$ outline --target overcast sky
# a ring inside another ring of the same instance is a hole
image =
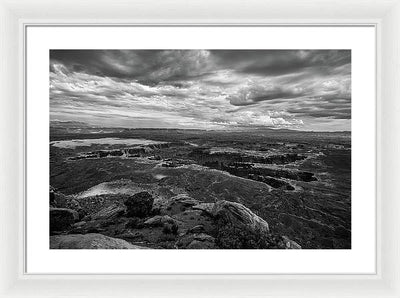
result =
[[[51,50],[50,55],[50,112],[51,120],[68,121],[80,121],[95,125],[117,127],[141,128],[145,127],[162,128],[234,129],[248,127],[262,127],[325,131],[350,130],[351,112],[351,52],[347,50],[170,50],[163,51],[149,50]]]

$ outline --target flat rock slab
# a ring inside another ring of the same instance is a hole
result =
[[[69,235],[51,236],[50,239],[50,249],[146,249],[146,247],[137,246],[130,243],[124,240],[110,237],[95,233],[82,235],[78,234]]]

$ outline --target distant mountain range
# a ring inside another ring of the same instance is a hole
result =
[[[50,130],[66,130],[66,132],[74,133],[81,132],[101,133],[102,132],[119,132],[133,130],[161,130],[163,129],[171,131],[177,130],[194,131],[204,131],[204,129],[197,129],[189,128],[191,129],[173,128],[139,128],[117,127],[107,127],[92,125],[84,122],[76,121],[67,121],[52,120],[50,123]],[[241,127],[234,127],[236,128],[227,130],[228,131],[242,131],[269,132],[267,131],[275,132],[310,133],[323,133],[346,134],[350,134],[350,131],[306,131],[284,128],[275,128],[259,126],[245,126]],[[223,131],[222,129],[217,131]]]
[[[84,122],[74,121],[66,121],[52,120],[54,121],[50,121],[50,127],[53,128],[84,128],[95,127]]]

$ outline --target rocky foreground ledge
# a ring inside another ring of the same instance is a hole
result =
[[[155,200],[152,195],[147,192],[140,192],[132,196],[128,195],[103,195],[78,199],[50,190],[50,249],[141,249],[145,248],[172,249],[301,249],[300,245],[283,235],[276,235],[271,231],[267,222],[242,204],[223,200],[212,203],[201,202],[184,194],[161,200]]]

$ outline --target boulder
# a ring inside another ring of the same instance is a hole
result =
[[[109,206],[102,209],[96,213],[91,215],[91,220],[106,220],[104,219],[110,220],[114,219],[125,214],[126,208],[123,206],[117,204],[113,204]]]
[[[72,224],[79,220],[79,215],[77,211],[65,208],[50,208],[50,230],[51,232],[56,231],[62,231],[70,228]]]
[[[140,192],[128,198],[124,203],[125,204],[127,208],[127,212],[126,213],[128,217],[140,217],[142,218],[147,216],[151,213],[153,205],[154,199],[150,193],[146,192]]]
[[[249,209],[243,205],[238,203],[227,201],[219,201],[214,204],[213,208],[210,212],[214,218],[217,224],[216,244],[219,248],[228,249],[254,249],[277,248],[276,240],[272,236],[270,233],[269,226],[266,221],[255,214]]]
[[[255,214],[249,209],[243,205],[238,203],[227,201],[222,200],[215,203],[211,211],[212,216],[220,220],[222,224],[227,225],[231,225],[239,228],[242,227],[255,232],[269,234],[269,226],[267,222]]]
[[[124,240],[116,238],[105,236],[101,234],[92,233],[83,235],[79,234],[75,234],[55,236],[50,236],[50,249],[143,249],[147,247],[136,246]]]

